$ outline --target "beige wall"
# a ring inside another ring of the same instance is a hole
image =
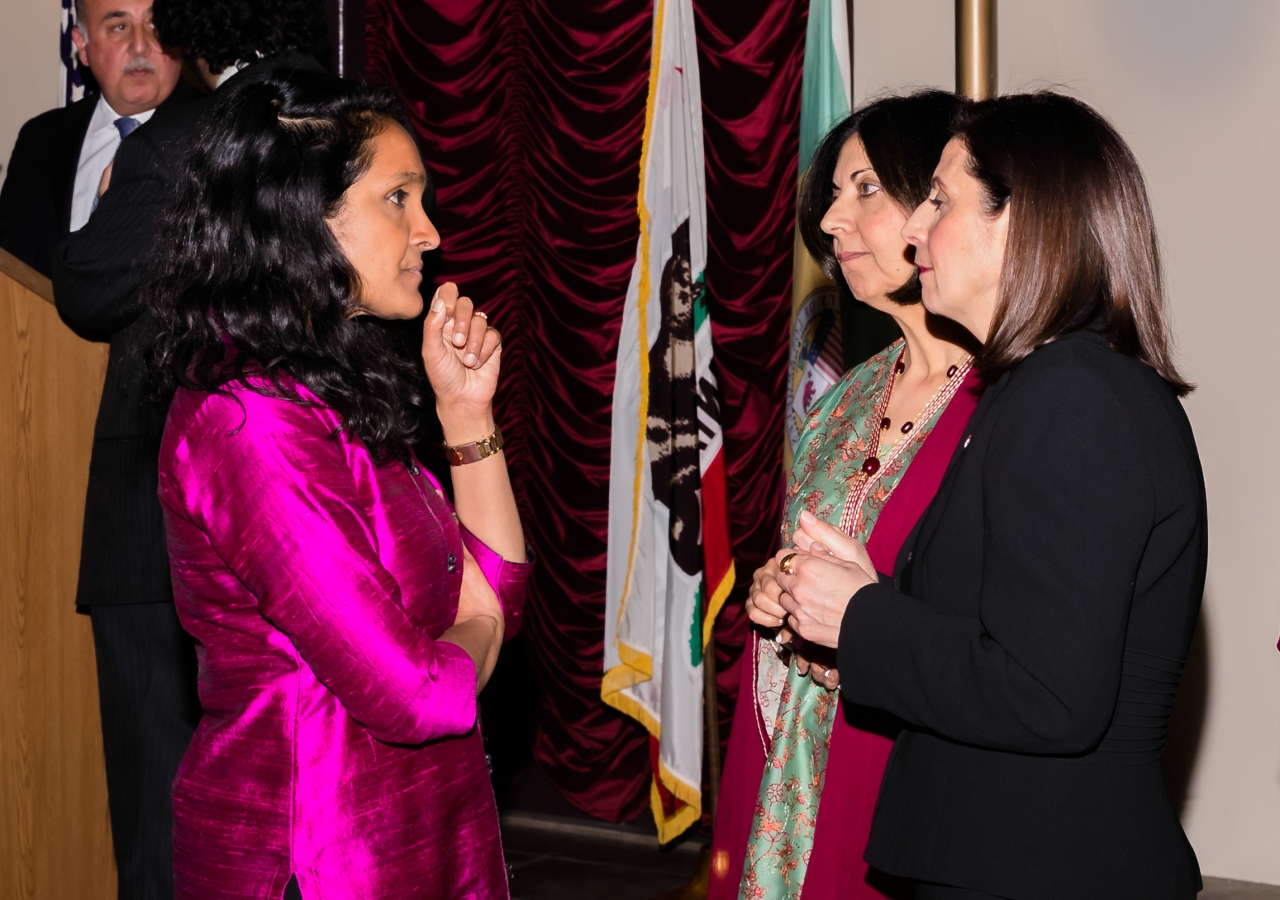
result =
[[[1205,469],[1211,524],[1211,553],[1200,644],[1176,712],[1178,765],[1188,769],[1183,821],[1206,874],[1280,884],[1280,656],[1275,647],[1280,624],[1280,464],[1280,403],[1274,387],[1280,383],[1280,289],[1273,267],[1280,258],[1280,6],[1272,0],[1003,0],[999,4],[999,81],[1004,92],[1055,84],[1101,109],[1130,141],[1145,170],[1158,220],[1181,365],[1199,389],[1186,401]],[[953,87],[953,1],[949,0],[856,0],[855,91],[860,100],[886,89],[915,83]]]
[[[58,0],[5,0],[1,6],[3,23],[0,27],[0,151],[0,183],[7,175],[9,157],[21,125],[31,117],[57,105],[59,85],[59,41],[61,9]]]

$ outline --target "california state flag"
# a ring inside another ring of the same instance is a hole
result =
[[[700,819],[703,739],[703,657],[715,617],[734,581],[727,525],[723,445],[716,385],[711,369],[712,335],[705,300],[706,221],[700,90],[691,0],[655,0],[653,50],[638,196],[640,239],[623,318],[614,389],[607,573],[607,604],[602,699],[645,725],[651,736],[654,779],[651,796],[660,842],[674,838]]]

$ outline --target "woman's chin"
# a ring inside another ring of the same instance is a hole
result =
[[[412,299],[406,302],[403,314],[397,318],[412,319],[422,314],[424,307],[424,303],[422,297],[415,291]]]
[[[421,296],[415,292],[412,296],[400,297],[392,299],[385,299],[378,303],[365,305],[361,313],[385,320],[407,320],[412,319],[420,315],[425,307]]]
[[[938,316],[953,318],[945,309],[947,305],[938,298],[936,289],[927,286],[922,283],[922,304],[928,312]]]

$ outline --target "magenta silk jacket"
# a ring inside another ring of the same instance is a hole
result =
[[[496,808],[477,723],[476,672],[470,657],[459,646],[437,640],[456,618],[465,543],[503,602],[508,638],[518,629],[529,565],[506,562],[461,528],[448,502],[420,466],[375,466],[361,441],[341,435],[338,414],[231,386],[231,396],[179,390],[170,410],[160,453],[160,480],[177,608],[182,624],[199,642],[199,692],[204,714],[174,782],[174,869],[178,898],[280,898],[292,873],[305,900],[401,898],[508,898]]]

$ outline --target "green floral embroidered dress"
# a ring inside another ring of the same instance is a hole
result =
[[[886,503],[968,372],[969,364],[954,368],[947,385],[921,413],[913,429],[882,455],[878,453],[882,420],[894,371],[903,356],[901,340],[849,372],[818,401],[805,420],[788,487],[786,512],[782,525],[783,544],[789,546],[803,508],[866,543]],[[759,640],[755,699],[769,731],[765,770],[759,789],[739,891],[740,900],[795,900],[799,898],[812,851],[838,694],[799,674],[789,652],[770,641]]]

